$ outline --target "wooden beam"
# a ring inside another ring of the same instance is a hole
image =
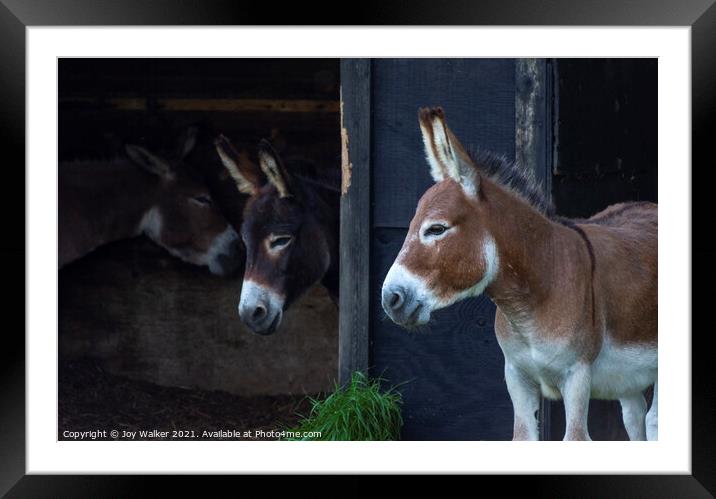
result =
[[[371,61],[367,59],[342,59],[341,64],[341,98],[342,178],[340,242],[340,298],[339,321],[339,382],[343,384],[349,381],[352,373],[359,370],[366,372],[369,366],[370,294],[370,248],[371,222],[370,217],[371,139]]]
[[[552,125],[551,112],[552,80],[546,59],[523,59],[515,60],[515,161],[521,167],[533,170],[537,179],[541,182],[547,195],[551,198],[551,159]],[[540,440],[552,440],[552,415],[553,407],[551,401],[541,397],[539,416]]]
[[[515,144],[515,157],[517,164],[533,170],[537,178],[543,185],[547,193],[551,196],[551,164],[551,120],[550,116],[551,102],[550,96],[551,90],[551,75],[545,59],[517,59],[515,63],[515,121],[516,125]]]
[[[248,111],[315,113],[339,113],[339,103],[335,101],[309,100],[281,100],[259,99],[167,99],[157,99],[158,106],[162,109],[177,111],[229,111],[233,112]]]
[[[258,111],[296,113],[339,113],[339,103],[331,100],[285,100],[263,99],[238,99],[218,98],[206,99],[184,98],[158,98],[154,101],[157,108],[166,111],[204,111],[227,112],[254,112]],[[60,103],[76,103],[101,106],[107,106],[115,110],[123,110],[127,111],[146,110],[148,106],[148,98],[112,98],[102,99],[98,97],[70,97],[60,99]]]

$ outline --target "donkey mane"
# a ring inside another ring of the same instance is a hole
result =
[[[523,168],[503,155],[499,155],[489,151],[481,150],[471,150],[468,154],[479,170],[489,178],[516,194],[539,212],[551,219],[555,217],[555,210],[550,200],[544,193],[544,186],[537,179],[533,171],[528,168]]]

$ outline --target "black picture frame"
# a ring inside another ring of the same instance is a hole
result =
[[[0,201],[4,214],[18,213],[25,202],[25,140],[25,29],[30,26],[129,25],[282,25],[299,21],[312,25],[555,25],[592,26],[602,25],[669,26],[691,26],[692,43],[692,174],[698,173],[699,182],[692,182],[693,228],[708,227],[705,191],[711,184],[705,175],[713,175],[713,160],[708,156],[716,118],[716,16],[714,0],[663,0],[537,1],[527,4],[518,0],[476,2],[465,0],[446,5],[442,2],[415,0],[408,3],[365,1],[340,11],[332,4],[314,3],[309,10],[303,3],[283,3],[280,9],[268,2],[244,2],[224,0],[155,1],[133,0],[0,0],[0,138],[5,189]],[[0,249],[5,260],[3,309],[5,322],[0,370],[0,493],[12,497],[118,497],[140,492],[138,477],[25,475],[25,268],[16,262],[25,261],[25,218],[5,216],[5,232]],[[531,491],[542,497],[712,497],[716,492],[716,440],[714,417],[716,413],[716,383],[710,370],[709,329],[700,330],[692,336],[692,475],[529,477]],[[711,283],[716,275],[712,263],[715,250],[696,243],[705,231],[693,232],[692,265],[700,265],[695,277],[703,283]],[[692,290],[694,319],[708,310],[710,295]]]

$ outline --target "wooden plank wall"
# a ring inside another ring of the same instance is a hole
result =
[[[400,248],[419,198],[432,183],[417,122],[417,111],[420,106],[443,105],[452,128],[467,146],[485,148],[515,158],[515,66],[513,60],[483,59],[376,59],[372,65],[372,140],[373,194],[371,264],[371,365],[373,374],[384,376],[387,385],[402,383],[401,391],[405,400],[403,438],[421,440],[499,440],[512,438],[512,408],[504,382],[504,360],[493,333],[494,305],[486,298],[471,299],[437,313],[430,325],[413,332],[402,330],[386,318],[380,303],[382,281]]]

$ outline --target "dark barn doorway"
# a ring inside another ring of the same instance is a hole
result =
[[[59,429],[82,430],[117,425],[133,429],[205,428],[270,429],[292,424],[307,408],[306,396],[328,391],[337,377],[338,311],[325,290],[318,284],[286,313],[280,330],[271,337],[256,336],[241,324],[237,311],[243,267],[227,278],[211,275],[207,269],[182,262],[146,238],[140,237],[108,244],[59,270]],[[189,126],[198,127],[198,142],[186,161],[201,174],[226,219],[239,231],[244,201],[224,170],[211,141],[220,133],[228,136],[237,148],[255,158],[258,140],[268,137],[283,156],[306,159],[315,171],[340,168],[339,109],[339,61],[333,59],[59,59],[59,162],[123,156],[125,144],[138,144],[153,152],[170,149],[176,136]]]

